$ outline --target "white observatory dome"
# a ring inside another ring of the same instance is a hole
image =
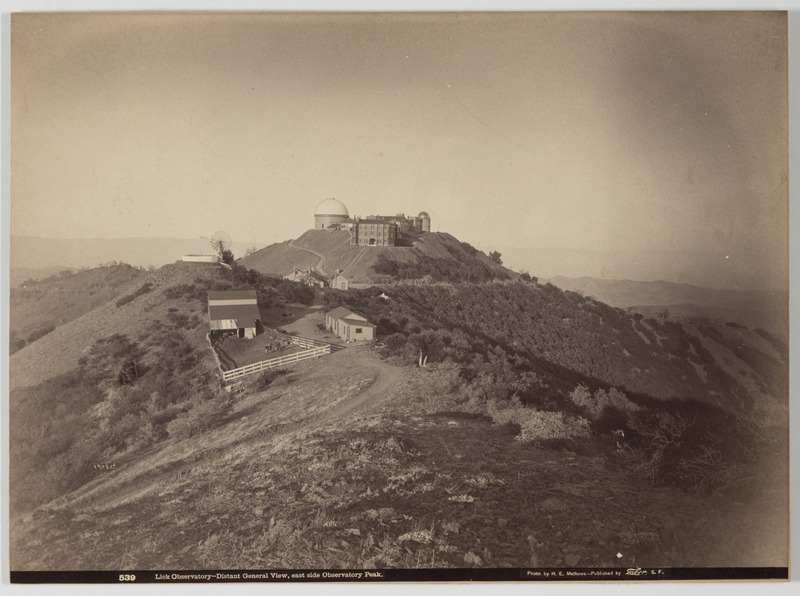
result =
[[[328,198],[319,203],[315,211],[315,216],[337,216],[348,217],[349,213],[347,207],[340,201],[334,198]]]

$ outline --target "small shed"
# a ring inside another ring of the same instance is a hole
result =
[[[349,290],[349,282],[347,278],[340,273],[331,278],[330,285],[333,288],[340,290]]]
[[[204,254],[188,254],[183,256],[181,260],[184,262],[191,262],[214,263],[219,263],[220,259],[218,255]]]
[[[343,307],[339,307],[327,313],[326,314],[326,327],[331,331],[346,341],[373,340],[375,337],[375,332],[376,326],[363,317]]]
[[[255,338],[261,323],[256,290],[239,290],[237,291],[208,291],[208,303],[210,326],[211,331],[218,331],[235,330],[239,338]]]

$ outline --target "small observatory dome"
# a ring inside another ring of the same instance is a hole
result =
[[[328,198],[319,203],[315,211],[315,229],[333,227],[349,217],[349,213],[345,205],[340,201],[334,198]]]
[[[428,213],[423,211],[419,213],[418,217],[421,221],[421,230],[424,232],[430,232],[430,217]]]

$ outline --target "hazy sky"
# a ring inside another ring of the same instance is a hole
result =
[[[628,252],[661,255],[649,265],[656,280],[662,264],[701,255],[704,270],[685,282],[700,283],[706,273],[728,271],[731,285],[786,284],[788,245],[787,39],[785,13],[594,13],[338,15],[98,14],[13,15],[11,26],[11,229],[14,234],[66,238],[106,237],[197,237],[225,229],[236,240],[266,245],[296,237],[313,225],[313,210],[323,198],[337,197],[356,215],[430,212],[434,226],[476,246]]]

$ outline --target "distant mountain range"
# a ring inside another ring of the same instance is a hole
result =
[[[483,250],[496,250],[502,253],[503,262],[517,271],[525,270],[541,279],[562,276],[573,278],[584,277],[613,280],[636,280],[649,281],[662,280],[673,283],[725,289],[756,290],[782,290],[788,287],[788,265],[784,265],[759,253],[726,255],[719,253],[684,250],[665,251],[661,250],[635,251],[529,247],[477,246]]]
[[[185,254],[201,254],[213,252],[208,240],[202,238],[192,239],[152,238],[90,239],[57,239],[11,235],[10,267],[12,271],[19,268],[36,269],[59,267],[66,268],[76,268],[93,267],[114,261],[141,267],[158,267],[177,261]],[[233,242],[232,249],[236,257],[243,257],[248,247],[254,247],[253,243]]]
[[[783,337],[788,337],[788,293],[773,291],[746,291],[728,290],[659,281],[648,282],[628,280],[612,280],[587,277],[572,278],[557,276],[546,281],[563,290],[577,292],[587,297],[592,297],[614,307],[630,308],[648,315],[668,314],[672,318],[703,317],[737,322],[748,327],[761,327]]]

